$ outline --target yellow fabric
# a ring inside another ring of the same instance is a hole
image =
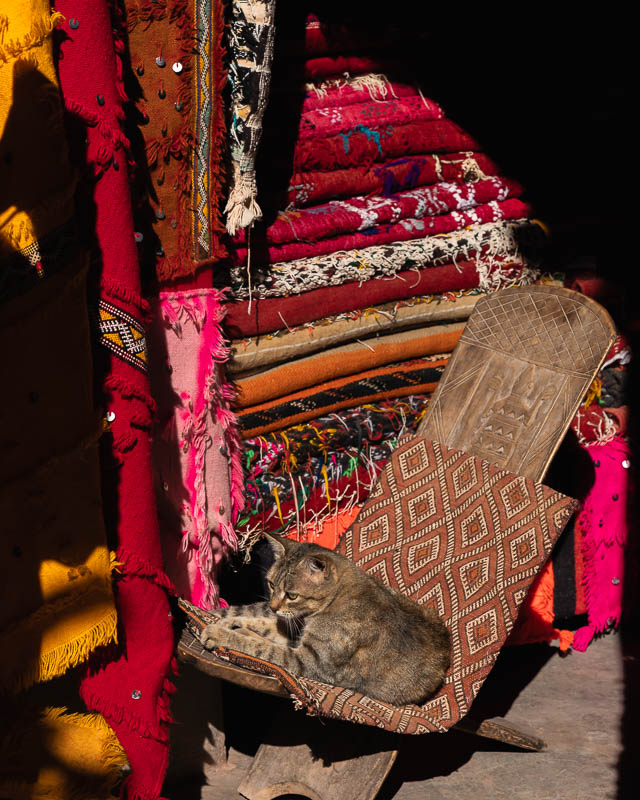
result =
[[[15,250],[23,250],[70,219],[73,212],[74,181],[68,160],[61,102],[52,54],[52,31],[62,18],[61,14],[52,12],[48,0],[3,0],[0,12],[0,162],[3,166],[3,180],[0,186],[0,259]]]
[[[14,727],[3,736],[0,742],[0,797],[9,797],[14,800],[101,800],[110,796],[126,765],[126,757],[113,731],[99,714],[69,714],[66,708],[47,707],[41,711],[29,711],[14,722]]]
[[[0,385],[10,388],[0,421],[0,438],[7,456],[0,464],[0,519],[2,523],[0,557],[3,568],[0,609],[0,691],[15,691],[57,676],[86,659],[95,647],[108,644],[116,637],[116,613],[111,587],[111,570],[101,506],[98,442],[103,426],[94,408],[91,389],[92,369],[86,303],[86,274],[73,263],[65,272],[40,282],[34,289],[6,304],[6,310],[0,318]]]

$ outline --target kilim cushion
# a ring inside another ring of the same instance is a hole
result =
[[[577,502],[538,483],[496,467],[486,461],[421,437],[407,436],[400,441],[356,521],[340,541],[337,550],[386,585],[394,587],[413,600],[433,606],[448,625],[452,638],[452,663],[439,692],[422,706],[393,706],[354,691],[283,673],[282,669],[245,655],[219,649],[218,657],[278,677],[290,693],[312,713],[372,725],[392,731],[415,734],[447,730],[467,712],[496,659],[531,584],[575,508]]]

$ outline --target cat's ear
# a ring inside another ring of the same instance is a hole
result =
[[[275,537],[265,532],[264,537],[268,543],[276,559],[282,558],[285,554],[289,540],[283,537]]]
[[[318,585],[324,582],[328,573],[328,567],[327,563],[324,559],[313,556],[305,559],[305,565],[308,576],[311,581],[312,582]]]

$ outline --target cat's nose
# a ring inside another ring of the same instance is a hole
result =
[[[277,612],[280,606],[280,601],[273,598],[269,601],[269,607],[274,613]]]

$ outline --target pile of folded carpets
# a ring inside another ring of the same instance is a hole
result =
[[[546,238],[517,182],[504,176],[472,137],[447,118],[442,108],[378,58],[379,46],[367,53],[355,36],[343,28],[335,31],[308,17],[304,53],[296,52],[301,69],[289,68],[296,54],[282,37],[275,42],[270,104],[291,103],[291,76],[303,75],[306,82],[297,120],[292,162],[285,163],[277,148],[281,134],[270,106],[264,119],[260,183],[274,186],[283,171],[291,177],[285,198],[266,192],[266,201],[280,203],[274,222],[239,231],[233,239],[229,282],[236,302],[230,305],[225,324],[232,343],[227,370],[239,390],[234,406],[245,445],[247,509],[237,532],[248,543],[260,526],[305,537],[331,523],[337,531],[340,514],[350,517],[383,464],[399,428],[411,430],[417,414],[422,414],[478,297],[499,288],[540,278],[534,262]],[[331,432],[343,430],[349,445]]]

